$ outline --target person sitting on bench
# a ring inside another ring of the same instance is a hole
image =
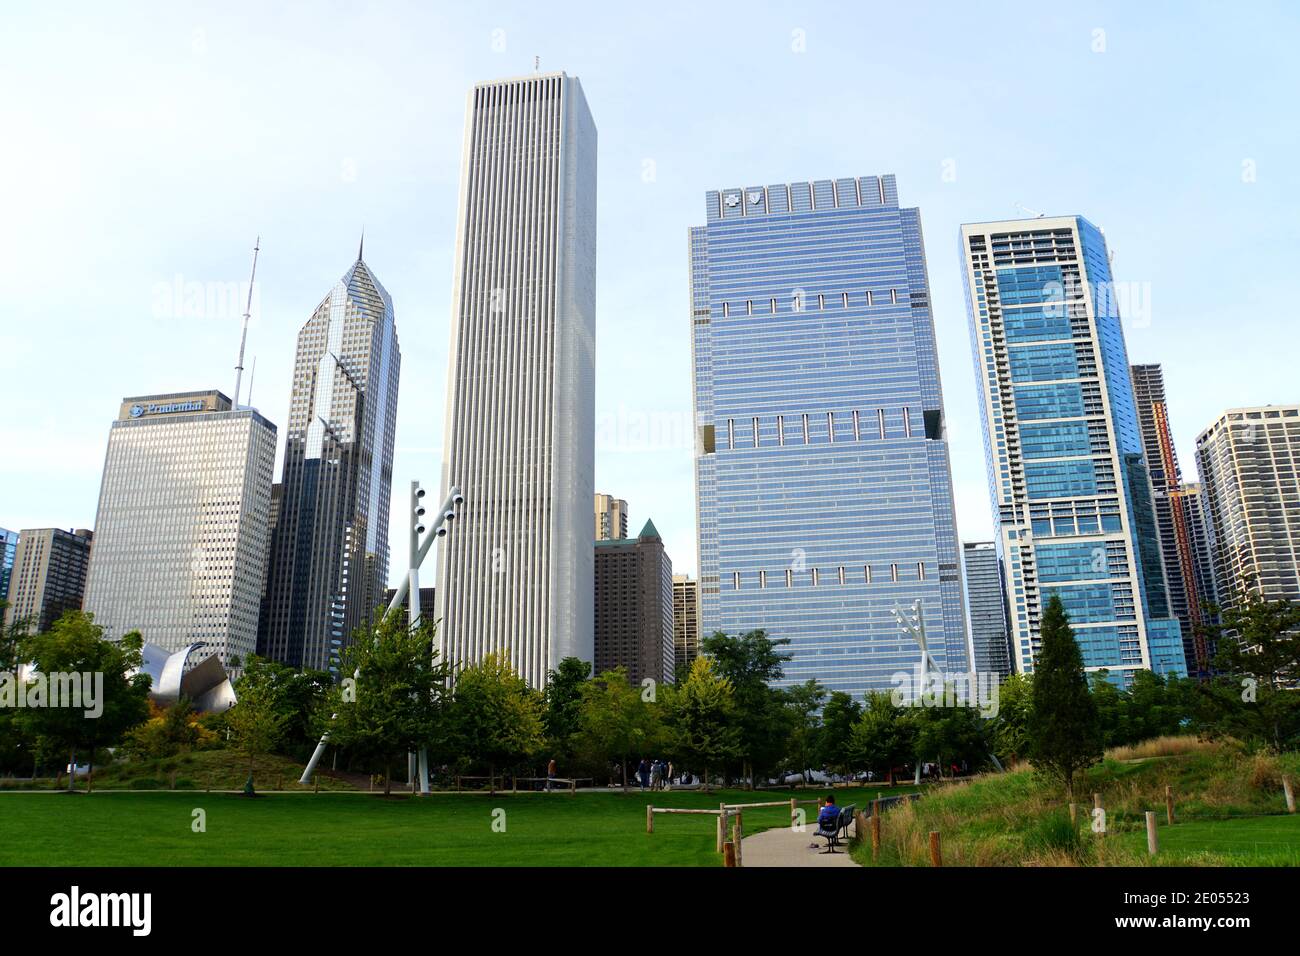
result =
[[[834,794],[829,794],[825,799],[817,820],[819,834],[833,834],[838,830],[839,810],[836,804]],[[809,846],[815,849],[820,844],[814,843]]]

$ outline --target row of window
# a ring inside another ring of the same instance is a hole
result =
[[[849,308],[858,301],[860,295],[865,296],[865,306],[870,307],[886,304],[897,305],[899,300],[899,290],[895,288],[879,291],[867,290],[863,293],[855,293],[843,292],[838,295],[842,308]],[[818,311],[826,311],[828,299],[833,305],[837,295],[813,294],[797,294],[790,295],[790,312],[799,313],[814,308]],[[768,307],[767,314],[777,314],[779,310],[779,297],[770,297],[767,302]],[[745,300],[742,313],[749,316],[755,315],[755,304],[753,299]],[[730,317],[731,302],[723,302],[721,306],[723,318]]]
[[[826,431],[820,429],[820,415],[811,416],[807,413],[776,416],[776,443],[781,446],[791,443],[811,444],[814,427],[819,437],[825,435],[830,443],[836,443],[837,437],[835,412],[825,412]],[[852,435],[854,441],[861,441],[864,437],[886,439],[886,409],[875,409],[873,413],[861,413],[857,410],[851,411]],[[740,447],[761,447],[762,435],[759,417],[752,417],[747,429],[742,422],[739,430],[735,419],[728,419],[726,427],[726,444],[729,451],[738,447],[737,437],[745,441]],[[913,437],[913,428],[909,407],[902,407],[902,437]],[[845,420],[841,417],[840,422],[842,427]]]
[[[840,566],[832,572],[833,580],[840,585],[852,583],[873,584],[873,572],[870,565],[863,565],[861,571],[861,578],[856,570],[851,572],[844,566]],[[813,568],[799,574],[809,573],[811,586],[818,587],[822,581],[821,569]],[[791,589],[795,584],[795,570],[788,568],[783,571],[784,586]],[[769,586],[769,572],[761,569],[757,574],[757,586],[763,590]],[[743,572],[735,571],[731,574],[733,590],[741,590],[744,582]],[[894,583],[900,580],[899,564],[891,563],[889,567],[889,580]],[[927,580],[925,562],[916,562],[916,580]],[[778,583],[782,580],[774,576]]]

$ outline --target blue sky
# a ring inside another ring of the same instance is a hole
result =
[[[212,387],[232,392],[241,307],[173,308],[169,289],[219,290],[246,280],[253,238],[263,236],[249,357],[257,356],[253,401],[277,425],[285,423],[295,334],[352,260],[364,225],[367,260],[394,298],[403,362],[394,477],[400,490],[413,477],[438,485],[454,237],[465,94],[473,82],[530,72],[534,64],[580,76],[600,134],[596,488],[628,499],[634,527],[652,516],[678,569],[695,570],[686,228],[703,222],[703,193],[710,188],[894,172],[903,204],[919,206],[925,232],[962,537],[992,534],[956,239],[960,222],[1022,217],[1017,204],[1052,215],[1082,214],[1106,230],[1116,279],[1147,290],[1149,314],[1125,321],[1131,360],[1163,362],[1184,475],[1194,477],[1194,436],[1227,406],[1297,402],[1295,317],[1299,298],[1300,176],[1297,165],[1300,16],[1286,3],[577,4],[225,3],[35,5],[8,10],[0,27],[0,233],[1,527],[93,526],[107,432],[121,396]],[[404,554],[401,508],[394,510],[393,555]]]

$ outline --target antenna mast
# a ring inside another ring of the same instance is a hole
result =
[[[242,384],[243,366],[247,333],[251,312],[251,307],[258,254],[260,250],[260,236],[258,236],[255,245],[246,308],[243,318],[243,324],[238,362],[236,369],[237,375],[233,405],[236,410],[240,407],[240,395]]]

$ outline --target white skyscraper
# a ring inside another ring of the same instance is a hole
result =
[[[124,399],[109,438],[83,606],[111,639],[139,629],[145,641],[175,652],[202,641],[229,667],[233,655],[244,659],[255,650],[260,602],[268,545],[268,524],[277,429],[252,408],[232,409],[230,399],[215,390]]]
[[[566,656],[593,659],[594,356],[596,223],[596,130],[578,79],[553,72],[481,84],[469,94],[462,166],[442,482],[444,495],[456,483],[466,496],[463,514],[439,545],[437,596],[443,657],[459,667],[498,652],[533,686],[543,686],[547,672]]]

